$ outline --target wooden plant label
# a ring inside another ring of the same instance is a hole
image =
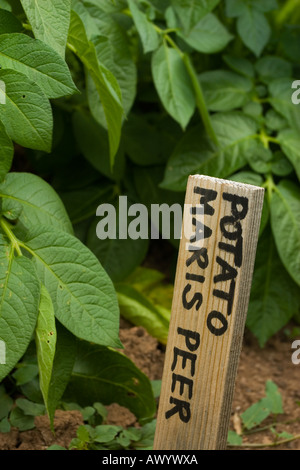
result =
[[[154,444],[154,450],[212,450],[225,449],[238,362],[241,349],[250,293],[264,194],[264,188],[203,176],[190,176],[187,186],[182,236],[179,250],[171,317]]]

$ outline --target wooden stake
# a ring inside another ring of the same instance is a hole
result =
[[[241,349],[250,293],[264,194],[264,190],[259,187],[203,176],[190,176],[187,187],[184,214],[183,231],[179,251],[171,318],[169,331],[154,445],[154,450],[217,450],[226,448],[228,431],[237,367]]]

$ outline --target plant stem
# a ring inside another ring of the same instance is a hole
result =
[[[268,136],[268,141],[272,143],[278,144],[279,145],[280,143],[278,139],[278,138],[270,136]]]
[[[259,136],[264,146],[264,147],[268,149],[270,143],[274,143],[278,145],[280,144],[278,138],[271,136],[270,136],[266,133],[264,128],[262,127],[261,131],[260,132]]]
[[[254,97],[253,100],[254,102],[262,104],[267,103],[271,102],[270,101],[270,98],[262,98]]]
[[[22,256],[22,253],[18,239],[16,238],[11,229],[11,226],[7,220],[2,217],[0,219],[0,225],[2,229],[11,243],[13,247],[16,251],[18,255],[18,256]]]
[[[168,30],[163,30],[155,25],[154,24],[155,29],[159,34],[163,35],[164,39],[177,51],[183,61],[187,71],[192,83],[195,94],[197,107],[201,116],[205,129],[208,135],[214,144],[218,146],[218,140],[212,125],[209,112],[208,112],[203,93],[201,85],[199,81],[193,65],[191,60],[189,56],[181,51],[181,50],[174,41],[167,33]]]
[[[288,19],[292,17],[294,12],[295,12],[299,9],[300,5],[300,1],[298,0],[287,0],[281,9],[277,14],[276,12],[275,21],[278,26],[281,26],[288,21]]]
[[[22,27],[26,30],[28,31],[32,31],[32,26],[30,24],[26,23],[22,23]]]
[[[183,60],[184,54],[181,50],[177,45],[173,39],[169,36],[168,32],[170,32],[170,30],[164,30],[158,27],[157,25],[153,24],[152,24],[157,33],[161,35],[170,45],[170,46],[176,50]]]
[[[77,51],[74,47],[73,45],[68,42],[67,41],[66,47],[72,52],[76,55],[77,55]]]
[[[259,448],[270,447],[274,447],[290,442],[294,440],[300,439],[300,434],[297,435],[290,438],[285,439],[278,441],[273,442],[268,444],[258,443],[243,443],[238,446],[232,444],[228,444],[229,447],[244,447]]]
[[[218,140],[212,125],[209,112],[208,112],[203,93],[201,85],[199,81],[192,63],[190,58],[187,54],[183,54],[183,60],[193,85],[196,97],[196,101],[197,107],[200,113],[203,123],[207,133],[211,139],[214,143],[214,144],[218,146]]]
[[[243,435],[246,436],[264,431],[273,427],[275,428],[279,425],[286,425],[300,421],[300,418],[296,418],[292,420],[291,420],[276,422],[273,423],[265,426],[254,429],[249,430],[244,432]]]
[[[276,190],[276,186],[274,182],[272,174],[271,173],[266,176],[266,180],[264,184],[263,183],[263,187],[267,189],[268,198],[269,202],[269,205],[271,202],[273,190],[274,191]]]
[[[276,425],[281,423],[272,423],[272,424],[262,427],[255,429],[250,430],[243,433],[245,434],[242,435],[246,436],[257,433],[262,432],[269,429],[273,427],[276,428],[274,427],[278,426]]]

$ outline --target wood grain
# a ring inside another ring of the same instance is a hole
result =
[[[225,449],[238,362],[241,349],[252,279],[264,194],[264,190],[259,187],[204,176],[196,175],[189,177],[186,194],[182,235],[179,250],[170,325],[166,353],[154,446],[154,450],[212,450]]]

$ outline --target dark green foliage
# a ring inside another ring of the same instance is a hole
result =
[[[79,401],[80,377],[94,373],[93,364],[98,366],[95,377],[101,379],[103,357],[114,368],[122,367],[122,383],[132,380],[138,398],[135,404],[126,399],[123,389],[102,390],[104,403],[115,399],[132,409],[139,419],[150,418],[155,413],[155,403],[149,382],[131,362],[113,349],[121,347],[118,337],[120,311],[130,320],[144,326],[162,342],[166,340],[170,307],[170,286],[152,272],[140,268],[149,250],[149,240],[99,240],[96,236],[96,209],[99,204],[112,203],[118,213],[118,196],[126,195],[131,204],[183,204],[188,175],[198,173],[259,185],[265,188],[266,194],[247,324],[262,345],[291,319],[299,318],[300,296],[300,106],[299,91],[300,67],[299,56],[300,32],[299,1],[253,0],[163,0],[67,0],[19,1],[1,0],[0,6],[0,340],[6,343],[6,365],[0,364],[1,381],[14,370],[16,385],[43,402],[51,420],[66,389]],[[18,406],[14,418],[31,427],[32,417],[24,419],[27,407]],[[78,442],[99,442],[99,436],[84,428]],[[131,437],[115,429],[110,438],[131,442]],[[95,380],[84,396],[94,403],[96,390]],[[35,360],[28,365],[26,353],[33,348]],[[18,375],[28,371],[30,378],[18,383]],[[178,240],[170,239],[170,245],[176,254]],[[7,413],[3,413],[2,427],[7,428]],[[86,365],[84,358],[90,355],[94,362]],[[91,342],[92,351],[81,351]],[[148,408],[140,406],[145,398]]]

